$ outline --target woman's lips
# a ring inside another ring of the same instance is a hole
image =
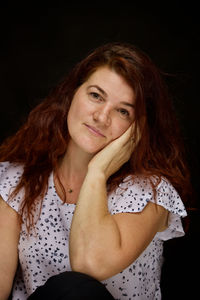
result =
[[[99,130],[94,127],[84,123],[84,124],[94,135],[99,136],[105,137],[106,136],[102,134]]]

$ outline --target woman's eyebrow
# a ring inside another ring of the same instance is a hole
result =
[[[87,89],[94,87],[95,88],[101,92],[106,98],[108,96],[106,92],[100,87],[97,85],[89,85]],[[135,107],[135,105],[129,102],[123,101],[122,101],[119,103],[133,108]]]
[[[135,105],[131,103],[122,101],[121,103],[120,101],[120,103],[133,108],[135,107]]]
[[[92,87],[94,87],[100,91],[103,95],[107,97],[107,93],[101,88],[97,85],[91,85],[87,87],[89,88],[88,89]]]

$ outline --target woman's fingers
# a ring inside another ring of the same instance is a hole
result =
[[[114,140],[94,156],[90,163],[90,170],[91,168],[92,167],[98,169],[104,172],[107,178],[119,169],[123,164],[129,160],[136,146],[140,139],[140,133],[138,128],[135,134],[135,123],[133,123],[121,136]]]
[[[141,137],[141,135],[139,127],[137,125],[137,129],[135,133],[135,123],[133,123],[125,132],[121,137],[122,138],[122,142],[131,144],[131,146],[134,146],[135,147],[138,143]]]
[[[129,125],[129,128],[119,137],[115,140],[112,142],[115,143],[115,141],[120,143],[123,145],[129,142],[133,136],[134,132],[134,126],[135,128],[134,122],[133,125],[132,123],[130,127]]]

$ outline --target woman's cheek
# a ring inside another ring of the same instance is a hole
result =
[[[131,122],[118,122],[118,125],[113,128],[113,135],[112,133],[113,140],[119,137],[128,129],[131,124]]]

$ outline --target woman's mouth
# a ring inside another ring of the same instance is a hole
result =
[[[102,134],[101,131],[94,127],[84,123],[84,124],[88,129],[88,130],[96,136],[99,136],[104,137],[106,136]]]

